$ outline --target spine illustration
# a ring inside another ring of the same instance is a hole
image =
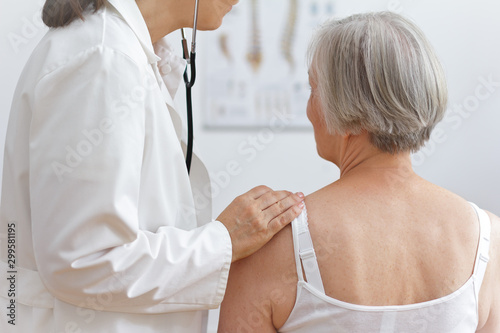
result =
[[[260,32],[258,24],[259,15],[258,10],[258,0],[251,0],[251,13],[252,17],[251,19],[252,29],[251,44],[249,52],[247,54],[247,60],[251,66],[254,72],[258,72],[262,62],[262,54],[260,36]]]

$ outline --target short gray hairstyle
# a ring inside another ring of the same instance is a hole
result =
[[[308,51],[309,67],[315,77],[325,123],[330,133],[349,134],[357,135],[366,130],[370,135],[371,143],[382,151],[394,154],[399,152],[418,151],[429,138],[434,127],[443,118],[447,103],[447,87],[444,71],[432,47],[423,33],[414,23],[398,14],[389,12],[357,14],[341,20],[330,20],[320,27],[313,38]]]

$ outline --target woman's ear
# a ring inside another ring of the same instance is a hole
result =
[[[351,139],[353,137],[357,135],[355,135],[350,131],[345,131],[345,132],[340,135],[340,138],[341,136],[342,140],[347,141]]]

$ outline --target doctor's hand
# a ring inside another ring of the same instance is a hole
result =
[[[259,186],[236,198],[220,215],[217,219],[225,225],[229,232],[232,243],[232,262],[239,260],[251,255],[263,246],[277,233],[284,227],[293,221],[301,213],[304,206],[302,202],[305,196],[301,193],[293,194],[287,191],[274,191],[265,186]]]

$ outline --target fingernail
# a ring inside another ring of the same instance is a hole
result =
[[[301,209],[305,208],[304,207],[304,203],[302,202],[297,206]]]
[[[302,199],[305,197],[303,193],[302,192],[298,192],[297,195]]]

